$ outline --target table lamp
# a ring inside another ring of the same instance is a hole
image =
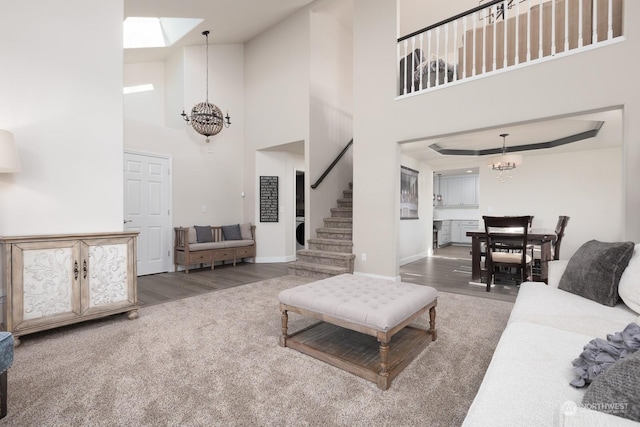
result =
[[[13,133],[0,129],[0,173],[6,173],[19,172],[21,168],[15,143]]]

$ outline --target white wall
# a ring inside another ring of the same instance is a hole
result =
[[[308,187],[319,177],[352,137],[352,73],[351,34],[334,15],[336,8],[349,7],[342,2],[320,1],[313,4],[260,35],[246,44],[245,71],[247,133],[244,158],[246,183],[254,183],[254,188],[247,191],[244,205],[245,215],[258,221],[259,196],[256,192],[259,176],[265,168],[256,162],[268,155],[270,161],[286,159],[286,155],[255,153],[260,150],[304,140],[306,163],[297,167],[305,172],[306,236],[315,235],[315,229],[322,226],[322,219],[330,215],[329,209],[336,206],[336,201],[352,178],[352,153],[348,153],[334,170],[315,191]],[[287,221],[294,221],[295,207],[291,205],[285,209],[286,222],[279,225],[258,223],[258,236],[270,236],[261,241],[269,243],[258,245],[264,252],[258,253],[258,259],[278,259],[295,257],[294,239],[288,235],[294,229]],[[274,163],[273,168],[279,169]]]
[[[419,172],[418,190],[418,220],[400,220],[399,224],[397,241],[399,262],[402,265],[416,260],[432,254],[433,235],[432,230],[432,220],[434,212],[432,201],[432,168],[428,165],[409,157],[403,155],[401,158],[401,165],[408,167]]]
[[[258,178],[256,167],[256,151],[261,149],[299,141],[308,141],[309,123],[309,12],[305,9],[258,36],[245,45],[245,100],[246,136],[243,162],[244,166],[244,180],[247,184],[245,202],[243,207],[245,218],[256,223],[255,211],[259,199],[255,190]]]
[[[620,241],[624,239],[623,202],[622,174],[621,167],[622,161],[620,148],[613,148],[551,155],[530,156],[516,169],[516,174],[510,181],[503,183],[495,179],[495,172],[485,167],[480,169],[480,179],[482,191],[480,202],[480,212],[484,215],[534,215],[533,227],[554,229],[559,215],[571,216],[561,248],[561,259],[567,259],[587,240],[594,239],[605,241]]]
[[[155,61],[140,63],[124,64],[124,68],[123,83],[124,87],[152,84],[154,90],[142,92],[126,94],[124,96],[124,117],[160,126],[164,126],[165,103],[165,65],[164,61]]]
[[[310,106],[309,141],[307,151],[307,175],[310,186],[319,178],[352,138],[353,76],[352,30],[343,26],[338,17],[342,15],[340,8],[348,8],[353,4],[349,1],[324,2],[311,12],[310,41],[310,89],[309,102]],[[306,225],[307,236],[315,237],[315,230],[324,226],[323,218],[330,216],[330,209],[337,206],[336,200],[343,197],[342,191],[348,189],[348,183],[352,181],[352,148],[346,154],[316,189],[307,189],[308,210]]]
[[[0,234],[8,235],[122,231],[123,223],[123,175],[122,36],[123,2],[88,2],[80,0],[61,0],[56,2],[3,2],[0,18],[0,128],[14,132],[22,165],[22,173],[0,176]]]
[[[259,198],[255,206],[257,251],[256,262],[287,262],[295,260],[295,210],[296,206],[295,191],[295,170],[304,170],[304,157],[288,152],[262,150],[256,152],[256,182],[254,192],[259,193],[259,176],[278,176],[278,197],[279,213],[278,222],[259,222],[259,215],[260,209]]]
[[[354,250],[357,254],[368,251],[368,262],[356,261],[356,272],[394,277],[398,271],[395,230],[399,216],[395,207],[398,189],[395,177],[398,163],[397,142],[452,133],[504,126],[510,124],[623,106],[623,148],[622,179],[614,185],[622,190],[622,206],[621,230],[610,230],[599,237],[606,240],[622,239],[640,241],[640,224],[635,213],[640,207],[640,193],[632,190],[633,183],[640,181],[640,101],[635,94],[640,93],[640,84],[634,73],[639,65],[640,29],[631,22],[640,16],[640,3],[625,2],[625,41],[465,83],[423,95],[395,101],[396,67],[384,67],[379,64],[396,63],[396,8],[394,2],[382,0],[355,0],[354,55],[355,59],[354,110],[354,135],[356,139],[354,185],[375,188],[377,196],[354,194]],[[601,207],[595,196],[591,203],[580,205],[584,209],[573,215],[569,228],[577,217],[591,224],[592,230],[603,226],[600,216],[592,217],[594,209]],[[597,64],[615,64],[615,79],[609,68]],[[571,187],[567,187],[561,197],[572,197]],[[548,205],[557,204],[562,198],[545,200]],[[584,241],[592,237],[591,233],[577,237]],[[593,194],[591,188],[584,186],[581,191]],[[590,172],[595,174],[610,173],[597,169]],[[558,192],[566,183],[557,182]],[[380,117],[391,119],[391,126]],[[581,167],[573,162],[574,169]],[[447,3],[443,0],[433,3]]]
[[[166,155],[172,157],[172,217],[174,226],[211,225],[224,225],[245,222],[242,206],[244,200],[240,194],[246,190],[243,178],[244,114],[244,50],[242,45],[209,45],[209,101],[219,107],[224,113],[228,108],[233,125],[210,137],[210,143],[205,143],[205,137],[198,134],[181,119],[180,114],[184,104],[188,112],[195,103],[206,101],[206,75],[204,46],[188,46],[176,57],[183,60],[181,66],[170,60],[164,81],[169,82],[172,104],[176,94],[184,93],[184,99],[177,105],[166,105],[167,112],[173,110],[178,119],[179,129],[164,127],[164,108],[158,109],[156,103],[161,103],[152,95],[139,101],[125,123],[125,149]],[[131,64],[125,68],[131,79],[148,71],[147,75],[155,80],[162,80],[157,63]],[[153,115],[142,113],[140,109],[153,111]],[[125,105],[130,102],[128,94],[125,98]]]

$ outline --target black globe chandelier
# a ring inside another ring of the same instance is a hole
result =
[[[208,75],[208,36],[210,32],[208,30],[202,32],[206,39],[206,101],[198,103],[192,108],[190,117],[184,111],[180,114],[186,122],[191,125],[194,130],[200,134],[206,136],[206,142],[209,143],[210,141],[209,137],[217,134],[222,130],[223,126],[228,128],[231,124],[229,114],[223,115],[219,107],[209,102],[208,95],[208,88],[209,84]]]

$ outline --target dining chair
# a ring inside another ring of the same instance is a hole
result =
[[[524,282],[531,272],[531,267],[533,259],[528,250],[527,238],[531,216],[498,217],[483,216],[485,227],[486,251],[486,291],[490,292],[491,285],[495,278],[500,268],[515,269],[518,274],[516,278],[516,285]]]
[[[559,260],[560,254],[560,249],[561,245],[565,232],[568,223],[570,218],[569,216],[559,216],[555,229],[556,239],[551,246],[551,255],[553,260]],[[541,249],[540,245],[533,245],[533,253],[534,259],[538,262],[541,258]]]

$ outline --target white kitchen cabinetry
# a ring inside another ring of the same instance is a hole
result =
[[[452,221],[452,242],[455,243],[471,244],[471,238],[466,235],[467,231],[475,231],[479,229],[478,221],[470,220],[462,220],[458,221]]]
[[[451,208],[454,207],[477,207],[479,203],[478,196],[478,175],[455,176],[441,177],[440,188],[442,196],[442,201],[440,204],[436,203],[436,206]]]
[[[43,236],[7,237],[0,239],[2,278],[5,299],[2,314],[2,321],[6,330],[13,333],[17,345],[19,336],[48,329],[128,311],[130,320],[138,317],[136,262],[136,232],[92,234]]]
[[[452,221],[448,220],[442,220],[444,221],[439,221],[439,225],[437,226],[438,230],[438,247],[442,247],[451,243],[451,225]]]

